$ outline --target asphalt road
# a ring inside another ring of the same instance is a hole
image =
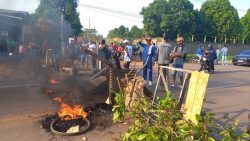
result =
[[[54,141],[58,140],[73,141],[82,140],[83,136],[88,138],[89,140],[102,141],[106,141],[115,140],[119,137],[121,133],[127,130],[127,127],[122,124],[118,124],[104,130],[94,130],[80,136],[72,137],[63,137],[55,136],[50,133],[48,133],[41,129],[39,123],[43,115],[55,112],[58,108],[53,101],[46,96],[41,94],[40,83],[39,79],[37,77],[21,76],[11,75],[9,71],[0,71],[6,73],[0,73],[0,141],[8,141],[13,140],[26,141],[30,140],[43,141]],[[250,113],[250,97],[249,99],[250,91],[250,67],[240,66],[232,66],[216,66],[216,73],[211,75],[210,74],[209,82],[206,94],[206,100],[204,103],[203,108],[207,111],[214,112],[219,117],[225,113],[229,113],[229,117],[240,120],[239,121],[240,128],[244,130],[249,123],[247,118],[247,114]],[[186,64],[184,69],[197,70],[199,66],[194,64]],[[0,70],[6,68],[0,66]],[[156,75],[154,75],[154,80],[156,80]],[[149,89],[153,90],[153,86]]]
[[[212,112],[216,114],[215,118],[219,118],[228,112],[230,118],[234,120],[239,120],[239,129],[245,130],[247,126],[250,122],[248,119],[248,113],[250,113],[250,67],[244,66],[236,66],[230,65],[226,66],[216,65],[215,68],[216,69],[214,74],[210,74],[207,88],[205,97],[206,101],[203,103],[203,108],[207,111]],[[199,65],[195,64],[185,64],[184,68],[190,70],[194,71],[199,69]],[[173,96],[178,98],[181,88],[174,88],[173,91],[178,94]],[[153,93],[155,84],[149,87]],[[158,77],[154,74],[155,83]],[[177,87],[179,84],[179,79],[177,79]]]

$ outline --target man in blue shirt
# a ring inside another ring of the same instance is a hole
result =
[[[201,45],[200,45],[197,50],[196,53],[196,57],[197,55],[200,59],[201,58],[204,52]]]
[[[147,73],[148,71],[149,79],[149,84],[151,87],[153,79],[152,77],[154,61],[155,54],[156,48],[152,43],[152,40],[150,36],[147,36],[145,39],[147,43],[147,44],[142,43],[142,41],[141,39],[138,43],[139,46],[143,47],[142,59],[144,68],[143,69],[143,74],[144,82],[146,85],[147,81]]]

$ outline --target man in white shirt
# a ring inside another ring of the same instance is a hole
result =
[[[128,40],[125,40],[124,42],[126,46],[125,47],[124,62],[124,67],[125,69],[129,69],[130,61],[131,63],[132,59],[133,47],[130,45]]]
[[[91,42],[88,49],[93,52],[96,53],[97,50],[96,45],[92,40]],[[96,67],[96,60],[93,56],[89,56],[92,58],[90,59],[92,63],[92,68],[95,69]]]
[[[227,65],[227,55],[228,49],[225,44],[221,50],[222,60],[222,66]]]

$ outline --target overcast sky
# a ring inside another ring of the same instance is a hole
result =
[[[111,29],[118,27],[121,25],[131,28],[134,24],[141,28],[143,27],[142,20],[142,16],[139,14],[142,8],[146,6],[154,0],[79,0],[79,5],[78,10],[80,14],[81,23],[85,28],[89,28],[89,20],[90,22],[90,28],[96,28],[99,34],[106,36]],[[39,3],[39,0],[0,0],[0,9],[7,9],[14,10],[27,11],[31,13],[35,11]],[[244,16],[247,11],[250,7],[250,0],[230,0],[231,4],[237,9],[240,17]],[[201,5],[205,0],[190,0],[194,5],[194,9],[200,9]]]

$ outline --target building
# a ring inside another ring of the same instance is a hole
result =
[[[25,30],[25,26],[24,26],[28,20],[27,20],[29,17],[29,13],[27,12],[22,11],[18,11],[10,10],[0,9],[0,37],[2,38],[6,38],[14,40],[16,42],[24,41]]]

